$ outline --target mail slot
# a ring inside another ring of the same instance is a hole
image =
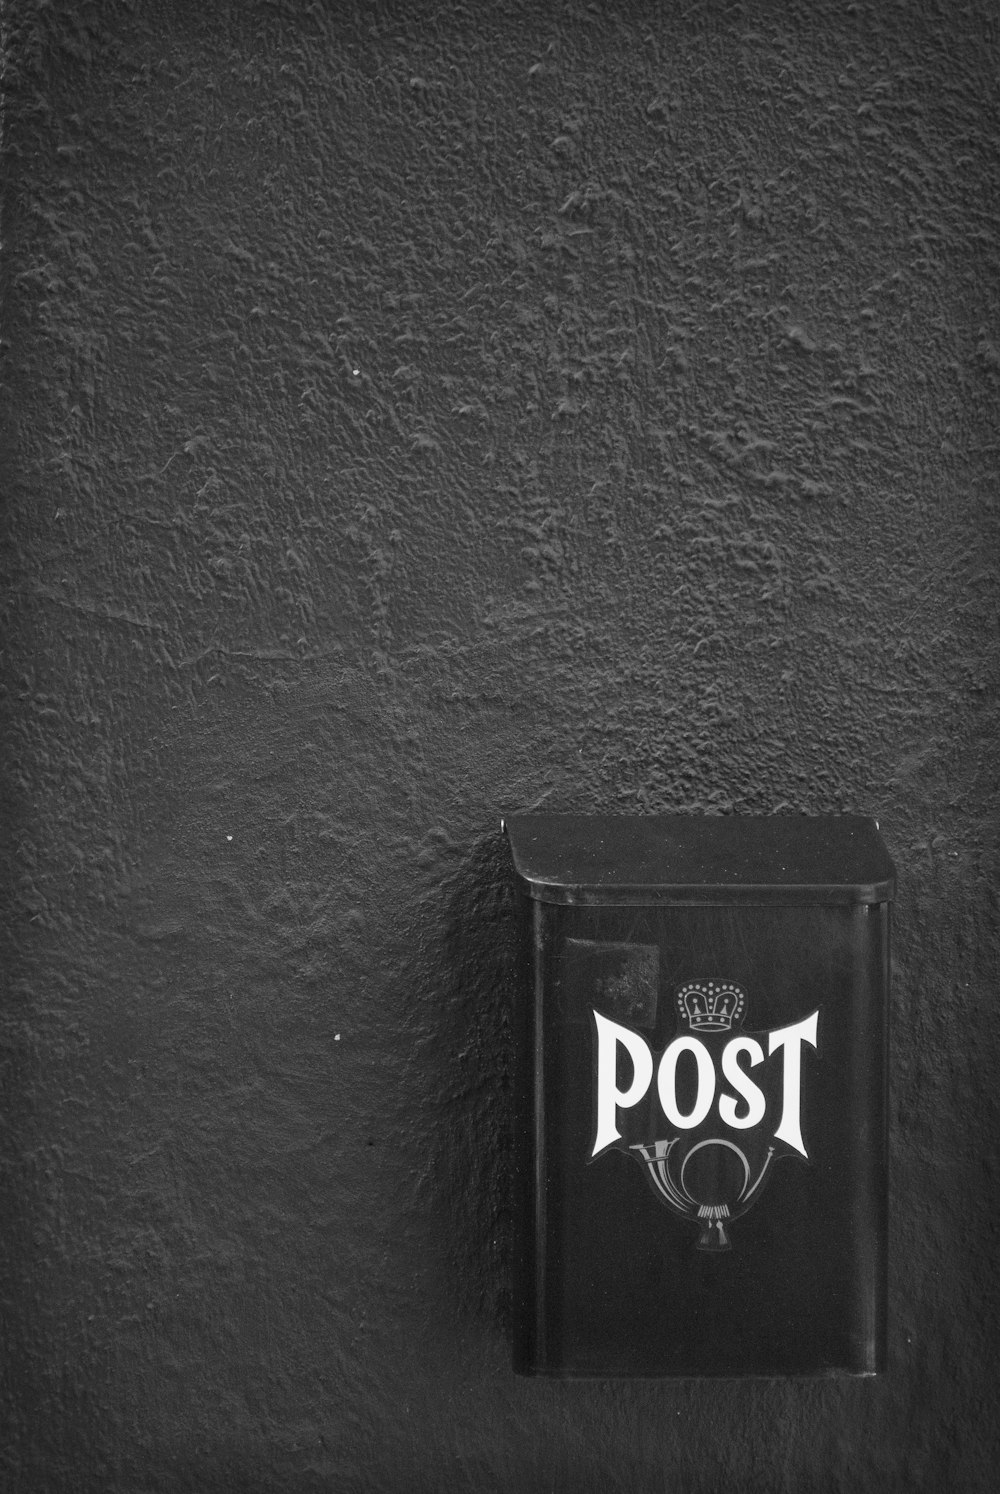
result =
[[[515,1014],[517,1219],[514,1364],[521,1373],[561,1376],[872,1375],[885,1367],[887,1242],[886,1107],[890,909],[895,873],[875,821],[861,816],[600,817],[513,814],[504,821],[521,895],[525,955]]]

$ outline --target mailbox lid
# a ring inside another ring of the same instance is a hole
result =
[[[875,904],[893,900],[895,871],[875,819],[855,815],[817,816],[795,815],[752,816],[520,814],[506,817],[503,824],[510,842],[514,866],[530,896],[541,901],[560,904],[763,904],[820,903]]]

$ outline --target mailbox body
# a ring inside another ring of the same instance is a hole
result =
[[[526,961],[517,1016],[517,1228],[514,1368],[529,1374],[596,1376],[875,1374],[885,1362],[887,1024],[892,867],[874,821],[858,817],[595,817],[524,815],[505,822],[522,896]]]

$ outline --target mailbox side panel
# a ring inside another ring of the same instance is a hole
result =
[[[544,1170],[546,1156],[545,1099],[545,984],[552,959],[548,942],[554,930],[549,908],[520,891],[518,898],[519,923],[522,935],[519,945],[519,971],[513,1015],[515,1060],[513,1092],[513,1203],[514,1219],[512,1301],[514,1369],[521,1374],[546,1373],[549,1361],[546,1338],[547,1306],[545,1288],[546,1263],[549,1256],[547,1202],[549,1190]]]

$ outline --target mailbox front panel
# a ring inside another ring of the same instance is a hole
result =
[[[521,1229],[516,1294],[516,1368],[529,1373],[590,1376],[872,1374],[884,1366],[886,1241],[885,1099],[889,912],[888,902],[573,905],[525,898],[534,961],[519,1022]]]

